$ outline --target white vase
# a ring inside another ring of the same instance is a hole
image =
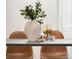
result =
[[[39,23],[36,21],[28,21],[25,25],[25,32],[27,36],[30,41],[34,41],[38,40],[39,36],[40,38],[41,32],[41,27],[40,23]]]

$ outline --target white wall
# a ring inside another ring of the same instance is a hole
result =
[[[58,29],[63,32],[64,35],[66,39],[72,39],[72,0],[61,0],[57,1],[61,3],[58,4],[58,9],[59,7],[58,11],[59,9],[58,16]]]
[[[37,0],[8,0],[6,1],[7,3],[6,7],[7,5],[6,9],[7,15],[6,17],[7,21],[6,20],[7,24],[6,23],[7,27],[6,29],[7,31],[7,35],[6,33],[7,37],[8,38],[11,32],[15,31],[19,31],[24,30],[24,26],[27,21],[20,15],[20,11],[19,10],[24,8],[25,6],[30,4],[34,5],[36,1]],[[57,0],[40,0],[40,1],[42,5],[42,9],[46,11],[47,16],[48,17],[44,18],[44,23],[46,23],[50,24],[53,28],[57,28]]]

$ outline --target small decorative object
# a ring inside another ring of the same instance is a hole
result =
[[[42,11],[40,2],[39,1],[37,2],[36,3],[35,7],[34,7],[30,5],[25,7],[25,9],[21,10],[19,11],[21,11],[21,15],[24,16],[25,19],[29,20],[31,20],[27,22],[25,26],[25,33],[26,33],[28,38],[31,40],[35,41],[36,40],[40,37],[41,33],[41,25],[43,22],[42,21],[45,16],[46,16],[45,11]]]
[[[43,32],[46,40],[50,39],[49,40],[52,38],[51,33],[52,35],[52,31],[51,26],[47,25],[45,25]],[[51,37],[50,38],[50,36],[51,36]]]
[[[54,40],[53,39],[52,36],[48,36],[47,40],[50,41]]]

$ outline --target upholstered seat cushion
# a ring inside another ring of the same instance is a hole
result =
[[[32,56],[33,51],[32,53],[32,47],[30,46],[25,47],[27,46],[9,46],[8,48],[7,46],[7,50],[8,54],[7,52],[7,57],[28,57]],[[28,50],[28,48],[29,48],[29,49]]]
[[[43,53],[41,54],[41,58],[59,58],[57,59],[62,58],[67,58],[68,57],[66,52],[60,52],[56,53]]]
[[[64,35],[59,31],[55,30],[52,30],[52,34],[50,35],[55,36],[56,39],[64,39]]]
[[[41,58],[45,59],[44,58],[50,59],[48,58],[58,58],[59,59],[59,58],[63,59],[67,59],[68,55],[67,57],[67,51],[65,46],[42,46],[41,51]]]
[[[22,31],[14,31],[16,32],[11,33],[9,37],[9,39],[27,39],[27,35]]]

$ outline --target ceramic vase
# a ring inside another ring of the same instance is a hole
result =
[[[30,41],[34,41],[38,40],[39,36],[40,38],[41,32],[41,27],[40,23],[39,23],[36,21],[28,21],[25,25],[25,32],[27,36],[27,37]]]

